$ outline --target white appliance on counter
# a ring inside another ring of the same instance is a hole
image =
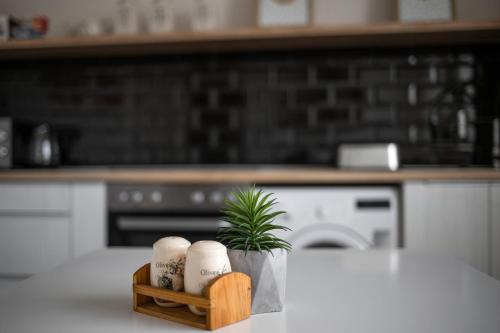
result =
[[[353,248],[357,249],[382,248],[395,248],[399,245],[398,229],[399,223],[398,219],[399,213],[398,191],[396,187],[384,186],[350,186],[336,187],[309,186],[305,187],[289,186],[278,186],[274,187],[262,187],[265,191],[274,193],[279,203],[276,208],[288,212],[277,219],[277,223],[288,227],[293,230],[285,232],[281,231],[274,233],[292,243],[293,249],[318,248]]]

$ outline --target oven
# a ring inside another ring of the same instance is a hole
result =
[[[278,201],[277,209],[287,211],[285,215],[279,218],[277,222],[290,228],[290,232],[274,231],[276,235],[290,242],[295,249],[320,248],[353,248],[358,249],[381,248],[397,248],[400,243],[399,236],[399,197],[398,188],[391,186],[269,186],[261,185],[264,191],[275,194]],[[238,188],[245,188],[249,184],[222,185],[166,184],[162,185],[114,184],[108,186],[108,246],[150,246],[160,238],[173,235],[183,237],[192,242],[200,240],[215,240],[218,228],[226,224],[220,218],[220,210],[232,191]]]
[[[108,246],[150,246],[160,238],[173,235],[183,237],[193,242],[200,240],[212,240],[216,238],[217,229],[225,224],[219,217],[224,201],[235,188],[243,188],[246,185],[183,185],[165,184],[161,185],[151,184],[110,184],[108,188],[108,231]]]

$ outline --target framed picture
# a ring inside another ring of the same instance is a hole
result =
[[[398,0],[398,8],[399,20],[402,22],[423,22],[446,21],[451,21],[454,17],[454,0]]]
[[[257,0],[257,26],[262,27],[293,26],[306,26],[310,24],[312,20],[312,12],[313,0]]]

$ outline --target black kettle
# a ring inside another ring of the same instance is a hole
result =
[[[46,167],[51,167],[59,165],[60,161],[60,149],[59,142],[57,137],[48,124],[44,123],[35,127],[33,130],[30,145],[30,155],[29,157],[31,166]]]

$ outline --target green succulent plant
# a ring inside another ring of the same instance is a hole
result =
[[[231,193],[233,200],[226,200],[222,210],[223,220],[230,224],[230,226],[220,228],[218,232],[217,238],[230,249],[247,251],[270,252],[274,249],[283,249],[287,251],[291,251],[291,244],[271,233],[274,230],[280,230],[291,231],[288,227],[275,224],[275,219],[280,215],[286,213],[283,211],[275,211],[274,208],[277,202],[275,198],[270,198],[274,193],[264,194],[263,191],[252,186],[244,190],[238,190]]]

